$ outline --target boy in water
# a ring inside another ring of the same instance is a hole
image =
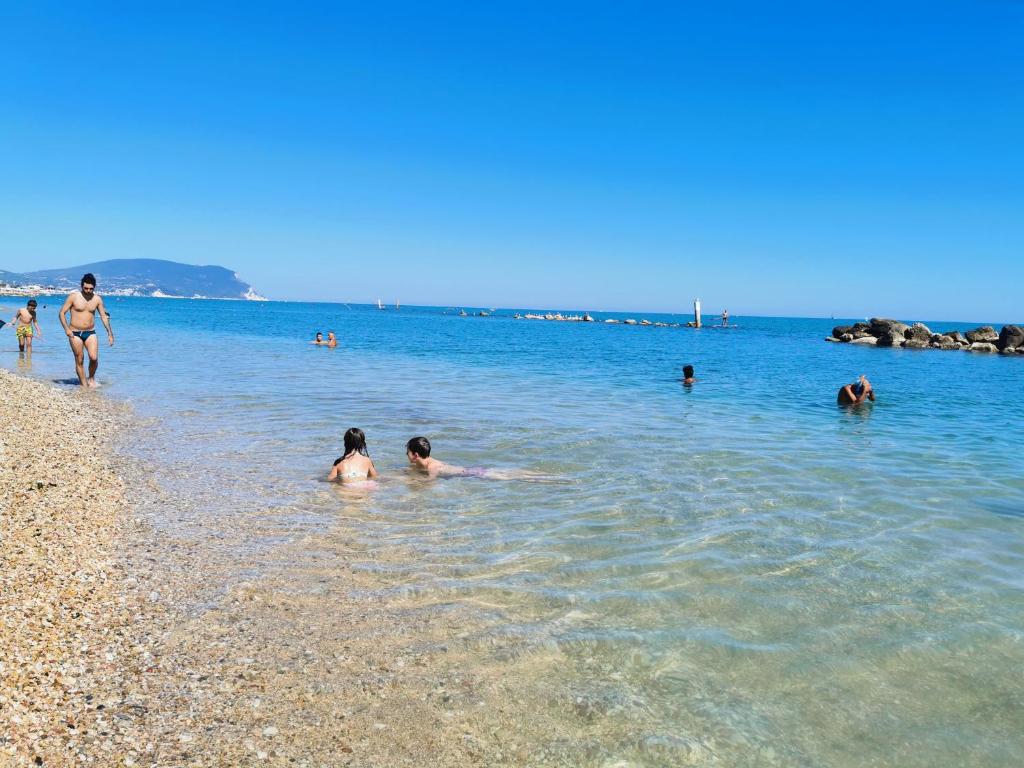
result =
[[[694,367],[688,364],[683,367],[683,379],[682,383],[686,386],[691,386],[696,380],[694,373]]]
[[[431,456],[431,444],[426,437],[418,436],[412,438],[407,442],[406,449],[407,458],[414,469],[432,478],[439,477],[474,477],[495,480],[523,480],[537,482],[558,482],[559,478],[533,471],[512,469],[508,470],[490,469],[479,467],[468,468],[444,463]]]
[[[407,459],[414,469],[431,477],[436,477],[442,475],[449,476],[467,474],[466,468],[446,464],[435,458],[431,457],[431,445],[428,439],[422,436],[412,437],[407,443],[406,448]]]
[[[25,307],[18,310],[11,322],[15,327],[15,332],[19,347],[19,352],[31,353],[34,333],[42,338],[41,332],[37,323],[36,309],[37,303],[35,299],[29,299]]]

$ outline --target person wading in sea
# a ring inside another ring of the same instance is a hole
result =
[[[36,311],[37,303],[35,299],[29,299],[26,306],[18,310],[11,322],[15,327],[16,336],[20,353],[31,354],[33,337],[35,332],[42,341],[42,335],[38,325]]]
[[[79,291],[72,292],[65,301],[61,309],[59,318],[67,336],[75,358],[76,371],[82,387],[96,388],[95,376],[98,365],[98,340],[95,330],[95,312],[99,311],[101,321],[106,330],[110,347],[114,346],[114,335],[101,297],[95,293],[96,279],[92,273],[86,273],[81,279]],[[84,355],[87,351],[89,358],[88,378],[84,368]],[[70,325],[65,316],[70,312]]]

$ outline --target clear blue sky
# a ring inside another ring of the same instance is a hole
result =
[[[149,257],[228,266],[272,298],[534,307],[684,311],[700,295],[707,311],[822,316],[893,315],[906,318],[1024,320],[1024,3],[1007,0],[944,2],[457,3],[246,4],[0,2],[0,269],[56,268],[107,258]]]

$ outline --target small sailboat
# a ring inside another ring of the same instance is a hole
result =
[[[395,309],[398,310],[400,309],[400,301],[398,300],[396,300]]]
[[[378,298],[377,306],[378,310],[384,310],[385,308],[380,298]]]

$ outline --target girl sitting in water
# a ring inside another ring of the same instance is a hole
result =
[[[337,480],[344,484],[363,482],[369,479],[376,478],[378,474],[372,461],[368,455],[365,436],[361,429],[352,427],[344,435],[344,455],[335,461],[327,479],[331,481]]]

